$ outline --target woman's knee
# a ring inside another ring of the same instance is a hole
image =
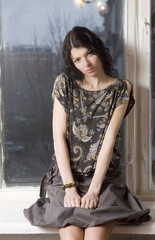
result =
[[[63,240],[83,240],[84,238],[84,230],[82,228],[75,226],[71,226],[73,225],[62,228],[59,229],[60,239]]]
[[[118,222],[113,221],[112,222],[106,223],[106,224],[102,226],[98,226],[92,227],[85,229],[85,236],[84,240],[109,240],[111,233],[114,227],[117,223]]]

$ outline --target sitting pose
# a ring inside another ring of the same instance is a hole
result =
[[[97,36],[87,28],[78,26],[69,31],[64,41],[63,50],[63,54],[65,65],[64,72],[56,78],[52,95],[53,103],[53,128],[54,148],[53,165],[43,179],[41,186],[41,198],[29,208],[24,210],[24,214],[28,218],[32,225],[50,227],[58,227],[61,240],[108,240],[113,229],[117,223],[139,224],[150,219],[148,208],[134,196],[132,195],[121,176],[120,162],[119,137],[119,132],[122,121],[130,111],[134,104],[133,92],[132,85],[129,81],[120,79],[117,71],[113,68],[108,50]],[[48,197],[45,196],[47,191]]]

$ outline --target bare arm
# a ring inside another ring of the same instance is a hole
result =
[[[53,117],[53,128],[54,148],[57,161],[57,162],[62,180],[64,184],[74,182],[74,180],[72,172],[70,163],[70,159],[66,140],[67,120],[67,115],[63,108],[55,96],[54,100]],[[80,206],[80,202],[81,200],[77,192],[76,187],[72,187],[65,190],[66,194],[64,201],[64,206],[68,207],[75,206]]]
[[[98,202],[98,196],[105,176],[108,169],[113,152],[113,150],[116,138],[117,135],[119,130],[129,102],[125,102],[127,103],[122,104],[115,109],[112,117],[105,135],[104,139],[98,158],[96,167],[93,178],[88,191],[86,195],[82,198],[82,203],[81,207],[86,208],[95,208]],[[128,92],[130,95],[131,87],[131,86],[129,82],[127,82],[128,88]]]
[[[71,182],[73,182],[73,176],[71,170],[69,155],[66,140],[66,136],[67,118],[66,113],[61,105],[57,99],[55,97],[54,101],[53,116],[53,132],[54,144],[54,148],[58,165],[62,179],[64,184]]]

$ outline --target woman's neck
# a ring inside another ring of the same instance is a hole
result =
[[[108,76],[105,73],[101,75],[96,77],[87,77],[83,79],[81,86],[86,89],[89,90],[93,90],[95,91],[103,89],[107,87],[113,83],[116,79],[112,78]]]

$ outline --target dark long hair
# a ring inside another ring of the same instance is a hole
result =
[[[117,70],[113,68],[111,55],[109,53],[109,49],[105,47],[103,42],[94,33],[88,29],[84,27],[76,26],[70,31],[68,33],[65,38],[63,45],[63,56],[65,65],[64,70],[64,71],[67,75],[69,78],[78,80],[82,81],[84,78],[84,74],[75,67],[73,62],[71,58],[71,50],[74,46],[76,48],[80,47],[84,47],[90,50],[99,57],[100,60],[102,64],[105,74],[111,77],[118,77],[118,72]]]

